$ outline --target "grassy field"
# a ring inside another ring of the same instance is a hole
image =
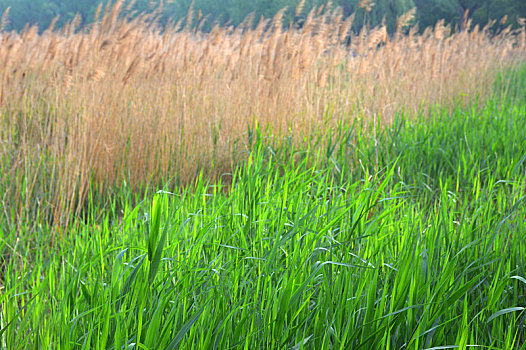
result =
[[[441,25],[420,35],[401,26],[392,38],[381,27],[350,37],[356,57],[347,56],[345,24],[335,13],[309,17],[313,27],[282,29],[278,19],[245,31],[217,28],[209,34],[174,30],[159,34],[142,22],[117,21],[117,7],[90,30],[74,32],[74,24],[64,31],[0,33],[0,137],[0,188],[2,195],[0,219],[0,349],[526,349],[526,80],[525,29],[492,35],[487,29],[450,33]]]
[[[295,147],[293,138],[276,143],[254,129],[248,161],[229,176],[228,187],[199,178],[192,186],[171,193],[162,191],[134,206],[109,205],[100,216],[96,202],[90,204],[86,217],[59,244],[50,249],[51,231],[44,223],[29,226],[24,235],[18,235],[4,222],[1,227],[2,274],[0,306],[0,343],[3,348],[192,349],[198,348],[391,349],[453,348],[526,349],[526,204],[526,100],[523,89],[515,100],[489,99],[483,108],[436,112],[427,123],[411,123],[401,119],[372,138],[372,131],[356,125],[342,127],[318,153]],[[121,194],[121,203],[126,203],[126,194]]]

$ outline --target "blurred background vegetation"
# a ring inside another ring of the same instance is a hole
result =
[[[509,25],[518,26],[521,18],[526,18],[526,1],[522,0],[336,0],[329,2],[329,6],[342,8],[344,17],[356,13],[353,30],[360,30],[365,21],[372,26],[378,25],[384,21],[391,32],[395,30],[397,18],[412,9],[416,9],[415,21],[421,29],[433,25],[442,19],[456,27],[461,27],[467,13],[472,24],[483,26],[496,19],[493,27],[497,30]],[[301,23],[309,11],[323,5],[327,5],[327,0],[156,0],[139,0],[135,1],[126,1],[127,13],[131,16],[138,13],[153,12],[160,9],[157,19],[161,25],[182,19],[186,20],[189,10],[192,14],[193,25],[199,22],[204,30],[212,28],[214,24],[227,24],[238,25],[252,13],[257,20],[262,16],[268,18],[273,17],[278,11],[286,7],[283,23]],[[22,30],[26,24],[37,25],[41,31],[49,27],[55,18],[58,28],[70,21],[78,14],[81,26],[93,21],[99,5],[105,6],[114,1],[88,0],[0,0],[0,12],[4,13],[0,26],[5,30]],[[296,9],[302,2],[302,11],[297,13]]]

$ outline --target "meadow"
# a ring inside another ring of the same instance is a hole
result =
[[[456,31],[441,23],[421,32],[411,26],[411,12],[399,19],[397,32],[389,35],[385,27],[348,31],[353,18],[343,19],[340,12],[324,9],[311,12],[302,27],[282,27],[280,17],[234,28],[218,27],[207,33],[181,22],[161,31],[150,16],[128,19],[120,17],[120,1],[89,28],[77,28],[75,21],[61,30],[28,28],[21,33],[0,32],[0,300],[0,347],[7,349],[267,349],[526,349],[526,27],[493,32],[490,27]]]

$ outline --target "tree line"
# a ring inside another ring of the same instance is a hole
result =
[[[160,12],[158,18],[160,24],[193,18],[194,25],[199,18],[201,26],[205,31],[217,24],[239,25],[251,14],[257,19],[261,17],[272,18],[282,9],[286,8],[283,17],[284,23],[300,23],[311,10],[322,6],[341,7],[344,16],[355,14],[354,30],[360,30],[364,24],[375,26],[384,22],[391,32],[395,30],[397,18],[415,8],[412,22],[422,28],[434,25],[437,21],[442,20],[460,28],[468,17],[473,25],[477,24],[483,26],[493,21],[496,28],[511,25],[517,26],[521,18],[526,18],[526,1],[522,0],[334,0],[328,3],[324,0],[157,0],[137,0],[124,2],[124,12],[131,16],[141,13]],[[93,21],[99,5],[111,5],[113,1],[89,0],[0,0],[0,12],[4,14],[1,21],[0,28],[4,30],[21,30],[27,25],[37,25],[41,31],[47,28],[53,23],[59,27],[72,20],[78,13],[81,27]],[[188,12],[195,13],[192,17],[187,16]]]

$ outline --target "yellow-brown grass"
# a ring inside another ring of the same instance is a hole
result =
[[[35,27],[18,34],[0,32],[0,150],[4,209],[20,216],[34,215],[35,209],[59,223],[78,211],[90,188],[109,189],[125,180],[131,188],[153,181],[175,177],[184,183],[192,180],[200,170],[212,179],[230,170],[234,164],[233,148],[242,149],[248,127],[255,124],[270,128],[276,137],[289,133],[302,136],[328,131],[335,123],[360,118],[364,120],[380,119],[382,123],[389,123],[397,112],[404,110],[409,116],[436,105],[446,107],[458,102],[470,102],[491,92],[496,72],[525,59],[525,28],[490,36],[485,28],[453,33],[441,23],[419,35],[414,28],[402,34],[411,14],[399,21],[400,32],[390,36],[383,26],[355,34],[349,32],[353,18],[343,19],[340,12],[309,14],[302,28],[282,29],[281,13],[271,21],[262,21],[253,29],[247,25],[237,28],[217,27],[208,33],[175,27],[162,32],[146,24],[146,19],[119,20],[120,2],[89,28],[77,31],[75,21],[63,30],[47,30],[40,35]]]

